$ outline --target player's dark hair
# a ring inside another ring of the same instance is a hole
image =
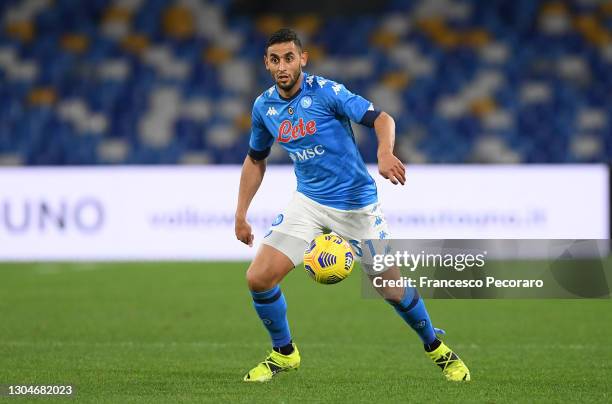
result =
[[[301,51],[302,47],[302,44],[296,32],[288,28],[282,28],[273,33],[269,38],[265,48],[265,52],[267,55],[267,51],[270,46],[279,43],[293,42]]]

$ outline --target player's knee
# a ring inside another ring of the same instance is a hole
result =
[[[384,295],[384,299],[389,303],[393,305],[398,304],[400,304],[402,300],[401,295],[400,295],[396,293],[392,293],[394,294],[390,294]]]
[[[384,288],[380,287],[382,288],[377,288],[378,293],[388,302],[392,304],[396,304],[401,302],[403,298],[405,292],[405,288],[395,287],[388,287]]]
[[[259,292],[268,290],[274,287],[276,283],[274,279],[266,274],[266,273],[270,271],[263,271],[256,267],[250,266],[246,273],[246,279],[248,287],[251,291]]]

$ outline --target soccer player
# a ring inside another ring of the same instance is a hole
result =
[[[287,304],[279,284],[291,270],[302,262],[304,250],[312,239],[329,229],[351,242],[359,256],[359,240],[388,238],[388,229],[378,201],[375,183],[368,172],[356,145],[350,121],[374,128],[378,141],[377,153],[379,173],[396,185],[405,183],[405,167],[393,153],[396,126],[391,116],[376,109],[371,102],[349,91],[341,84],[304,72],[307,56],[296,33],[289,29],[281,29],[270,36],[265,50],[264,63],[276,83],[255,100],[252,112],[252,128],[248,152],[242,168],[235,222],[236,238],[252,247],[254,237],[247,219],[247,210],[263,179],[271,146],[276,141],[287,151],[294,163],[298,189],[288,207],[273,222],[246,274],[256,312],[270,335],[273,348],[269,356],[244,376],[245,381],[268,381],[279,372],[299,368],[301,355],[292,339],[286,314]],[[414,288],[381,288],[377,290],[422,340],[426,353],[441,369],[447,380],[470,381],[470,373],[463,361],[435,335],[444,332],[433,327],[423,301]],[[383,279],[400,279],[398,268],[391,268],[383,274]],[[364,267],[371,279],[374,274],[368,267]]]

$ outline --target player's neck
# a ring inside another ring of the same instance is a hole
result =
[[[304,75],[302,71],[299,78],[291,89],[287,90],[284,90],[277,86],[277,90],[279,94],[282,98],[288,99],[294,96],[301,88],[303,81]]]

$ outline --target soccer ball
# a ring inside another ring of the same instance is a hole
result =
[[[324,284],[334,284],[339,282],[346,278],[352,271],[354,264],[354,253],[349,243],[339,236],[332,234],[323,234],[313,239],[304,253],[304,267],[307,273],[317,282]]]

